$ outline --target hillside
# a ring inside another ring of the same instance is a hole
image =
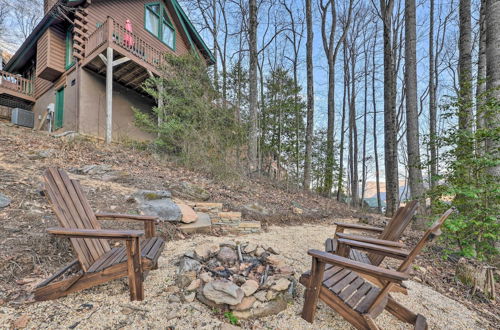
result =
[[[242,211],[245,219],[261,221],[264,228],[271,224],[289,225],[306,222],[331,223],[336,219],[351,217],[356,213],[347,206],[319,196],[292,189],[283,189],[263,179],[249,179],[233,182],[215,181],[203,175],[182,168],[149,152],[122,145],[107,146],[79,137],[67,137],[55,138],[43,133],[13,126],[0,121],[0,192],[12,200],[10,207],[0,210],[0,236],[9,238],[0,241],[0,287],[9,293],[12,289],[11,285],[14,280],[31,276],[33,272],[41,275],[50,273],[72,257],[63,251],[66,247],[63,240],[57,240],[47,235],[46,228],[58,225],[48,203],[41,193],[43,186],[42,174],[45,169],[51,166],[61,167],[80,180],[95,211],[109,211],[117,213],[136,212],[134,206],[127,202],[127,197],[139,189],[158,190],[170,189],[174,197],[187,198],[182,188],[186,182],[200,189],[210,202],[222,202],[227,210]],[[171,226],[165,225],[163,230],[170,240],[182,238]],[[292,209],[298,205],[304,214],[293,214]],[[11,299],[16,298],[6,294]]]

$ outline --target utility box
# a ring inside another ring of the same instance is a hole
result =
[[[11,122],[16,125],[32,128],[34,127],[34,113],[31,111],[18,108],[14,108],[13,110],[12,108],[11,118]]]

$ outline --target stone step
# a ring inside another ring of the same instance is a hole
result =
[[[221,203],[215,203],[206,202],[202,203],[194,203],[193,206],[194,210],[198,212],[215,213],[216,213],[220,212],[223,208],[223,204]]]
[[[195,222],[188,224],[184,224],[180,226],[179,225],[179,229],[185,233],[205,233],[210,231],[211,229],[211,220],[209,215],[205,213],[198,212],[197,214],[198,218]]]
[[[218,216],[222,221],[240,221],[242,217],[242,213],[240,212],[220,212],[219,211]]]

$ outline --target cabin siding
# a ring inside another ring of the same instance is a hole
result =
[[[170,5],[166,6],[169,17],[175,28],[176,32],[176,48],[175,52],[144,28],[145,12],[145,5],[156,1],[154,0],[94,0],[88,8],[87,24],[88,34],[90,34],[96,29],[97,25],[104,23],[108,16],[112,18],[119,24],[123,26],[128,18],[132,23],[133,33],[137,35],[148,43],[153,47],[161,51],[169,53],[174,53],[180,55],[188,53],[190,48],[188,42],[185,38],[182,26],[177,19],[172,7]]]
[[[54,4],[58,2],[58,0],[44,0],[44,14],[45,14],[52,8]]]
[[[66,48],[65,37],[66,39],[65,31],[59,26],[52,26],[44,33],[37,43],[37,55],[36,76],[43,79],[51,81],[55,81],[59,76],[65,72],[65,62]]]

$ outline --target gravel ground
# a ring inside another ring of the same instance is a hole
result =
[[[225,326],[220,319],[213,315],[211,309],[196,301],[192,303],[169,303],[169,293],[165,292],[165,288],[174,282],[176,267],[174,263],[180,255],[200,244],[227,241],[228,237],[210,237],[198,235],[185,240],[168,242],[159,261],[159,269],[150,273],[145,282],[145,300],[141,302],[129,302],[127,279],[118,280],[53,301],[26,304],[17,307],[5,306],[0,307],[0,328],[14,328],[14,325],[40,329],[70,328],[83,329],[137,328],[160,329],[173,326],[177,329],[218,329]],[[409,295],[395,294],[395,298],[410,309],[427,317],[430,329],[484,329],[486,323],[478,315],[461,304],[444,296],[428,287],[416,282],[408,281]],[[285,227],[269,227],[269,232],[241,237],[235,237],[234,240],[262,243],[278,248],[297,272],[296,277],[310,267],[310,259],[306,253],[307,249],[312,248],[322,249],[324,240],[334,232],[334,226],[310,225]],[[351,329],[350,324],[321,302],[313,326],[301,319],[300,314],[303,302],[303,287],[299,285],[298,296],[290,305],[287,310],[277,315],[244,324],[245,328],[263,329]],[[410,327],[400,322],[385,311],[376,321],[381,329],[405,329]]]

